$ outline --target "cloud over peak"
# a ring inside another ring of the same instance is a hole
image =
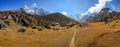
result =
[[[90,7],[87,12],[86,12],[81,15],[85,15],[89,13],[97,13],[102,9],[105,7],[106,3],[113,1],[111,0],[98,0],[98,3],[94,5],[96,6],[94,6]]]
[[[113,0],[98,0],[98,4],[94,4],[96,5],[92,7],[87,11],[92,13],[96,12],[99,12],[101,9],[105,7],[106,3],[111,1]]]

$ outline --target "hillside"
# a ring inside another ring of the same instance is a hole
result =
[[[109,22],[116,20],[120,20],[120,12],[116,12],[111,10],[112,9],[107,8],[103,8],[101,11],[93,16],[88,17],[86,21],[93,22],[106,22],[104,21]]]
[[[58,23],[61,25],[74,24],[79,23],[75,20],[70,18],[65,16],[65,15],[58,13],[52,13],[54,14],[49,14],[44,16],[40,16],[40,19],[43,20],[42,22],[46,22],[43,24],[47,24]],[[44,21],[44,20],[45,20],[46,21]]]
[[[75,40],[76,40],[75,43],[76,46],[74,47],[120,47],[119,42],[120,44],[120,39],[119,41],[120,37],[119,38],[120,34],[120,20],[117,20],[113,21],[107,24],[103,22],[96,22],[90,23],[86,23],[86,26],[84,26],[78,27]]]
[[[58,23],[62,26],[63,25],[68,25],[68,24],[72,25],[78,23],[78,22],[72,19],[67,17],[64,15],[59,13],[55,13],[43,16],[38,15],[34,15],[26,13],[19,12],[15,11],[6,11],[4,12],[0,12],[0,19],[3,20],[13,20],[14,22],[19,24],[20,25],[28,27],[31,26],[31,27],[34,26],[41,26],[39,27],[49,26],[53,24]]]

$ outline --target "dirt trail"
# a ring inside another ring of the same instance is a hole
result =
[[[76,30],[77,29],[75,29],[72,39],[70,43],[69,47],[75,47],[74,40],[75,42]]]

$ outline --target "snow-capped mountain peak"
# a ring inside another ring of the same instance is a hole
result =
[[[25,5],[22,9],[22,11],[30,14],[35,14],[42,15],[46,15],[50,13],[42,8],[38,8],[36,3],[33,3],[33,5],[29,7],[30,6]]]
[[[23,9],[24,11],[24,12],[32,14],[36,14],[34,12],[34,10],[30,9],[26,4]]]

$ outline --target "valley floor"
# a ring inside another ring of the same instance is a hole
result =
[[[120,25],[119,25],[120,23],[117,24],[113,22],[114,23],[110,23],[106,24],[101,22],[99,23],[90,23],[86,25],[81,27],[77,25],[73,27],[68,29],[56,30],[49,29],[45,29],[42,31],[36,30],[38,29],[33,29],[29,27],[28,28],[19,26],[16,24],[13,25],[15,26],[11,26],[7,27],[7,29],[0,30],[0,47],[120,47],[120,39],[119,41],[120,37],[119,38],[120,34]],[[21,28],[25,28],[26,30],[26,32],[25,33],[19,32],[16,31]]]

